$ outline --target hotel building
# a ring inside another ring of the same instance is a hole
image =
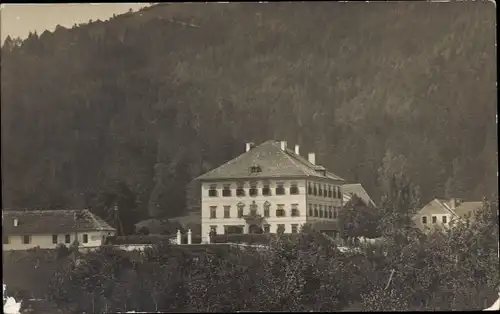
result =
[[[307,160],[299,154],[299,146],[295,145],[295,150],[287,149],[287,142],[270,140],[254,147],[252,143],[247,143],[245,152],[239,156],[197,178],[201,183],[201,219],[202,235],[206,237],[213,229],[217,234],[246,233],[298,233],[302,224],[309,224],[316,230],[330,234],[336,238],[338,228],[336,224],[338,210],[342,207],[343,195],[341,188],[345,180],[328,171],[322,166],[316,164],[315,153],[309,153]]]

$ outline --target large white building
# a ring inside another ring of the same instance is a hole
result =
[[[287,142],[270,140],[255,147],[250,143],[246,143],[246,152],[224,164],[198,177],[201,182],[201,215],[202,235],[207,236],[212,230],[219,234],[242,233],[297,233],[302,225],[307,223],[317,230],[336,236],[338,229],[336,223],[337,214],[342,205],[343,198],[341,187],[345,180],[329,172],[322,166],[316,164],[314,153],[308,153],[308,160],[300,156],[298,144],[294,150],[287,149]]]

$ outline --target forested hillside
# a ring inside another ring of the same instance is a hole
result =
[[[185,186],[191,179],[241,153],[247,141],[259,143],[269,139],[286,140],[291,144],[300,144],[302,154],[314,151],[318,162],[344,178],[362,183],[375,200],[381,195],[379,177],[402,171],[419,187],[424,202],[435,196],[453,196],[468,199],[491,197],[497,190],[495,8],[492,2],[458,3],[388,2],[228,4],[163,4],[110,19],[33,35],[21,42],[7,38],[1,54],[2,192],[4,207],[30,207],[85,206],[91,196],[117,180],[123,182],[136,194],[140,209],[146,212],[157,207],[171,216],[185,209]]]

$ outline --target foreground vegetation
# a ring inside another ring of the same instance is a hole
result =
[[[297,237],[271,237],[268,250],[216,248],[194,255],[190,250],[159,243],[142,254],[131,256],[127,253],[104,248],[100,251],[79,256],[73,262],[58,269],[48,287],[48,297],[60,308],[75,312],[95,312],[131,309],[149,311],[233,312],[238,310],[257,311],[335,311],[344,309],[353,304],[360,304],[363,310],[475,310],[483,308],[493,300],[499,280],[497,249],[498,230],[495,204],[486,203],[472,218],[456,224],[453,229],[425,234],[411,228],[403,228],[387,237],[382,244],[361,246],[361,252],[339,252],[329,240],[306,227]]]

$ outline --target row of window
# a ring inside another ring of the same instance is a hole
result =
[[[332,206],[312,204],[309,204],[309,216],[312,217],[327,218],[332,219],[336,219],[338,214],[337,208]]]
[[[341,191],[339,186],[333,186],[325,184],[313,183],[308,183],[308,194],[310,195],[327,197],[328,198],[333,198],[338,199],[342,198],[342,196]]]
[[[444,215],[442,217],[442,223],[445,224],[447,223],[447,217],[448,216]],[[427,218],[426,216],[422,216],[422,224],[427,224]],[[437,216],[432,216],[432,223],[435,224],[437,223]]]
[[[327,218],[332,219],[336,219],[338,214],[338,210],[336,207],[318,204],[309,204],[309,217]],[[275,217],[286,217],[285,205],[279,203],[275,212]],[[300,212],[297,204],[291,204],[290,215],[292,217],[300,217]],[[223,214],[223,218],[232,218],[231,206],[223,206],[224,211]],[[210,206],[210,219],[217,219],[217,206]],[[236,215],[237,218],[242,218],[244,215],[244,205],[238,205]],[[270,217],[270,204],[264,204],[263,216],[267,218]],[[256,205],[250,205],[249,215],[257,216],[259,213]]]
[[[244,232],[244,226],[242,225],[233,226],[231,225],[225,225],[224,228],[224,233],[227,234],[243,234]],[[283,224],[277,224],[277,232],[275,233],[281,234],[279,233],[284,233],[285,229],[285,225]],[[291,233],[298,233],[299,231],[299,224],[291,224]],[[270,233],[270,225],[268,224],[263,224],[262,227],[262,232],[265,233]],[[210,230],[216,234],[217,234],[217,225],[212,225],[211,227],[210,225]]]
[[[320,196],[337,199],[342,198],[340,187],[323,184],[309,183],[308,186],[308,195]],[[251,182],[248,194],[250,196],[259,196],[259,190],[256,182]],[[286,195],[286,191],[283,183],[277,183],[277,186],[274,190],[275,195]],[[223,197],[232,197],[232,192],[230,184],[223,185],[222,194]],[[261,195],[266,196],[270,196],[273,194],[269,184],[264,184],[261,190]],[[241,197],[246,196],[246,191],[243,184],[238,184],[236,190],[236,196]],[[289,190],[289,195],[299,195],[299,189],[296,183],[291,183]],[[208,193],[209,197],[218,197],[217,185],[211,185]]]
[[[30,235],[22,235],[21,238],[22,244],[31,244],[32,242],[32,236]],[[71,243],[71,238],[70,234],[66,234],[64,237],[64,243],[69,244]],[[61,243],[57,240],[59,240],[59,236],[57,235],[52,235],[52,243],[55,244]],[[87,234],[83,234],[82,238],[82,242],[84,243],[88,243],[88,236]],[[3,240],[3,244],[9,244],[9,237],[4,235]]]
[[[255,196],[259,196],[259,190],[256,182],[251,182],[250,187],[248,191],[248,195],[253,197]],[[267,196],[272,196],[272,190],[269,184],[264,184],[260,192],[260,195]],[[286,195],[286,191],[283,183],[278,183],[276,188],[274,190],[275,195]],[[246,196],[246,191],[243,184],[238,184],[236,191],[236,196],[241,197]],[[223,185],[222,196],[225,197],[232,197],[232,191],[230,185]],[[289,189],[289,195],[298,195],[300,191],[296,183],[292,183]],[[211,185],[208,192],[209,197],[218,197],[217,185]]]
[[[275,212],[275,217],[286,217],[285,205],[279,203]],[[300,217],[300,212],[297,204],[291,204],[290,217]],[[240,204],[237,207],[236,218],[243,218],[244,214],[244,205]],[[231,206],[223,206],[224,211],[223,218],[232,218],[231,211]],[[217,219],[217,206],[210,206],[210,219]],[[249,215],[254,216],[259,215],[259,213],[256,205],[250,205]],[[270,204],[264,204],[263,216],[267,218],[270,217]]]

